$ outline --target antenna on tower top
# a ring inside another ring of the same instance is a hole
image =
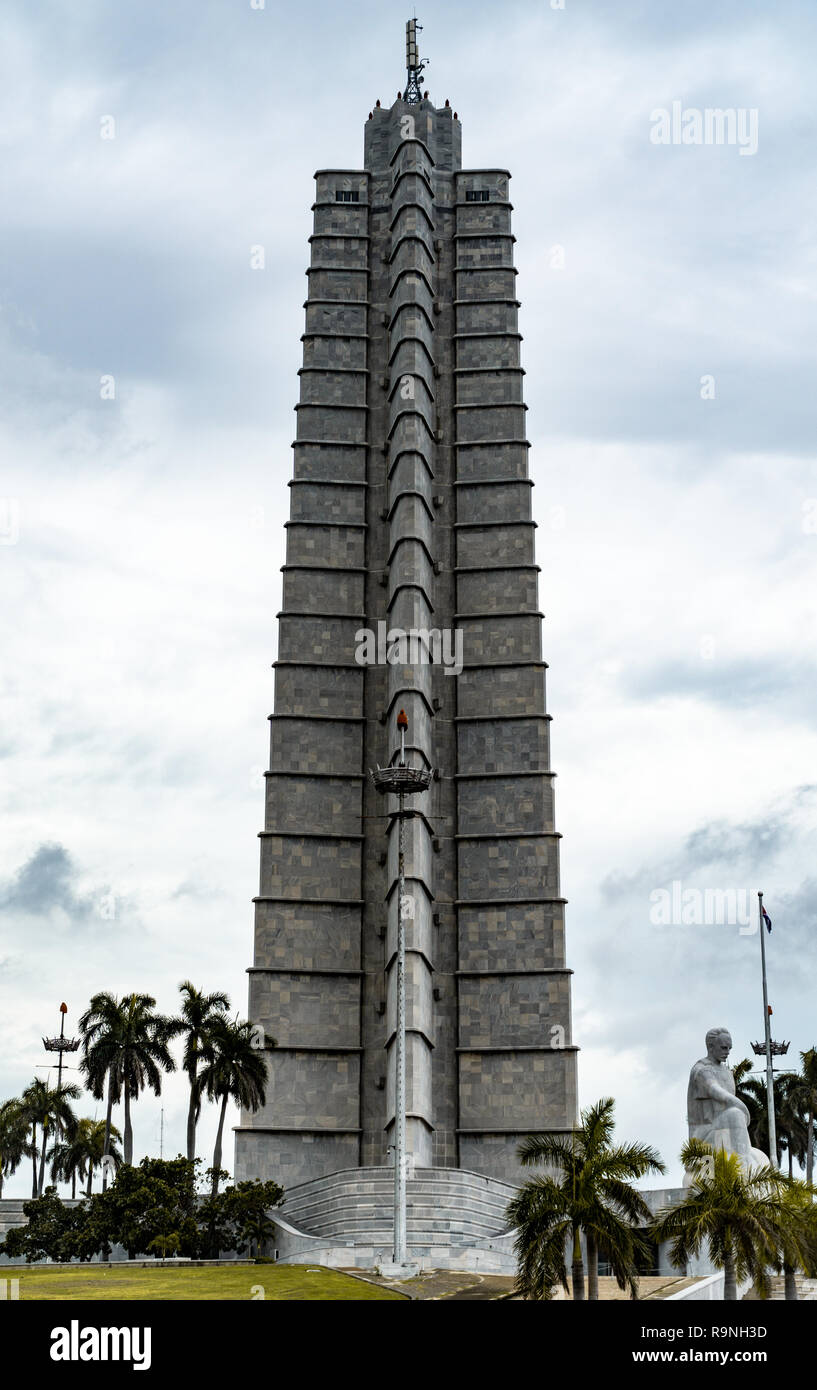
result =
[[[427,61],[421,60],[419,56],[417,34],[423,27],[417,23],[416,17],[406,22],[406,53],[407,85],[402,99],[410,104],[418,104],[422,99],[421,78]]]

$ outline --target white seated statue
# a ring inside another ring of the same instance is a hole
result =
[[[745,1104],[737,1097],[733,1073],[726,1060],[732,1047],[732,1040],[727,1028],[712,1028],[706,1034],[707,1055],[693,1065],[689,1078],[687,1112],[690,1139],[695,1138],[710,1144],[716,1150],[721,1149],[736,1154],[745,1168],[769,1164],[768,1156],[752,1146],[748,1130],[749,1112]],[[688,1171],[684,1179],[685,1186],[691,1181]]]

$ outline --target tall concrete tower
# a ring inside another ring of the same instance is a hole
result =
[[[537,583],[508,170],[461,168],[461,124],[448,102],[438,109],[420,89],[416,53],[405,91],[388,110],[377,104],[365,124],[363,168],[317,172],[279,642],[248,1016],[273,1035],[266,1105],[237,1129],[236,1176],[274,1178],[290,1188],[346,1170],[385,1168],[394,1125],[395,979],[397,852],[396,798],[378,797],[367,771],[396,754],[398,710],[406,710],[408,760],[436,772],[406,823],[406,1142],[416,1170],[465,1170],[510,1183],[517,1179],[516,1145],[529,1131],[569,1129],[576,1113],[575,1050],[571,1044],[570,973],[566,967]]]

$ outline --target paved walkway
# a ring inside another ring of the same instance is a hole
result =
[[[397,1289],[415,1301],[492,1301],[519,1300],[515,1292],[515,1278],[507,1276],[436,1270],[423,1272],[414,1279],[401,1282],[386,1280],[375,1274],[367,1272],[363,1277],[376,1284]],[[639,1282],[640,1299],[664,1299],[693,1281],[682,1277],[660,1276],[645,1276]],[[620,1289],[613,1278],[600,1277],[599,1282],[599,1301],[629,1301],[629,1292]],[[554,1301],[563,1301],[566,1297],[560,1289]],[[362,1275],[360,1271],[351,1269],[346,1272]]]

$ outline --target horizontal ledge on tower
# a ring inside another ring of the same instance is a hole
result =
[[[346,833],[303,830],[264,830],[257,833],[258,838],[284,838],[319,840],[361,841],[366,837],[360,833]],[[309,774],[300,774],[304,776],[309,776]]]
[[[464,723],[499,722],[517,720],[533,720],[540,719],[551,723],[553,717],[545,712],[533,712],[529,713],[515,713],[484,715],[470,715],[454,716],[453,723]]]
[[[453,901],[452,906],[459,908],[492,906],[503,907],[510,907],[522,905],[565,905],[569,901],[563,897],[543,897],[521,896],[516,898],[477,898],[465,900],[458,899]]]
[[[456,1128],[455,1133],[465,1135],[504,1135],[523,1136],[542,1133],[570,1134],[574,1132],[569,1126],[561,1126],[547,1125],[545,1129],[531,1126],[520,1125],[513,1127],[501,1127],[495,1126],[467,1128]]]
[[[233,1132],[238,1133],[296,1134],[325,1135],[329,1137],[336,1135],[349,1135],[360,1134],[364,1131],[359,1127],[337,1127],[333,1128],[325,1127],[302,1126],[296,1127],[260,1125],[239,1125],[233,1127]]]
[[[530,778],[543,777],[554,778],[558,775],[549,769],[513,769],[503,772],[460,772],[453,775],[452,781],[518,778]]]
[[[276,895],[255,895],[251,901],[255,903],[278,903],[290,906],[340,906],[363,907],[366,899],[338,898],[328,897],[324,898],[306,897],[295,898]]]
[[[459,1054],[497,1054],[520,1053],[550,1053],[579,1052],[578,1046],[573,1044],[565,1044],[555,1048],[550,1044],[535,1045],[521,1044],[508,1044],[499,1046],[484,1046],[456,1047],[455,1051]]]
[[[540,967],[527,970],[499,969],[478,971],[474,970],[458,970],[454,972],[455,977],[470,978],[487,978],[511,976],[518,977],[534,975],[570,975],[574,973],[570,967]]]
[[[526,610],[497,610],[477,612],[459,611],[455,612],[454,617],[455,622],[481,619],[534,617],[540,619],[544,619],[546,615],[540,610]],[[345,616],[328,614],[324,616]]]
[[[545,830],[539,831],[506,831],[483,832],[468,834],[457,834],[450,838],[456,841],[483,841],[529,839],[539,839],[543,838],[556,839],[563,838],[561,832]]]
[[[328,661],[322,662],[303,660],[294,660],[280,659],[272,663],[272,668],[276,669],[280,667],[285,668],[332,669],[358,671],[362,674],[365,668],[356,662],[350,662]]]
[[[473,671],[487,669],[520,668],[540,668],[544,670],[549,669],[548,664],[541,660],[521,660],[515,660],[473,663],[467,663],[462,666],[462,671]]]
[[[294,520],[289,519],[284,524],[285,529],[290,528],[313,527],[317,526],[335,529],[346,529],[367,530],[367,524],[347,521],[343,522],[323,519],[313,520],[298,519]]]
[[[534,481],[528,477],[488,477],[477,479],[458,479],[454,481],[453,487],[474,487],[515,485],[535,487]]]
[[[335,977],[363,977],[364,972],[359,969],[300,967],[273,967],[251,966],[246,968],[246,973],[253,974],[276,974],[285,975],[302,974]]]
[[[285,777],[296,778],[323,779],[337,781],[349,780],[364,781],[366,774],[346,771],[340,772],[313,771],[286,769],[270,769],[264,771],[264,778]],[[306,719],[310,716],[301,716]],[[362,718],[359,722],[365,722]]]
[[[483,574],[500,573],[508,571],[520,571],[541,572],[541,566],[535,563],[510,563],[504,562],[494,566],[454,566],[452,572],[458,574],[478,573]],[[283,565],[282,569],[287,567]],[[302,568],[310,568],[305,566]]]
[[[317,714],[297,714],[286,712],[274,712],[267,716],[269,721],[275,719],[290,720],[301,720],[320,721],[334,723],[346,723],[353,722],[362,724],[366,722],[365,716]],[[345,776],[361,776],[364,774],[341,774]]]
[[[350,1054],[361,1053],[365,1050],[362,1045],[329,1045],[287,1044],[276,1044],[275,1048],[267,1048],[263,1050],[277,1053],[334,1054]]]
[[[530,441],[524,438],[506,438],[488,438],[473,440],[456,440],[453,444],[453,448],[491,447],[495,447],[499,445],[518,445],[527,448],[532,447]]]

